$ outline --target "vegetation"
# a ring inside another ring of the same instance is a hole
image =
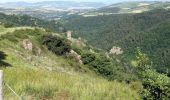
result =
[[[4,27],[6,28],[10,28],[14,26],[13,25],[12,23],[4,23]]]
[[[4,32],[5,30],[4,26],[0,25],[0,33]]]
[[[4,53],[4,52],[0,51],[0,66],[5,66],[6,67],[11,65],[3,61],[5,60],[7,55]]]
[[[48,35],[49,36],[44,36],[43,39],[43,44],[47,46],[48,50],[49,50],[56,54],[57,55],[65,55],[65,54],[70,52],[71,48],[69,41],[65,39],[62,39],[56,36]]]
[[[117,81],[109,82],[106,80],[98,78],[94,78],[87,75],[79,74],[74,73],[74,75],[70,75],[65,73],[58,73],[54,72],[52,73],[48,71],[25,68],[21,68],[15,68],[5,69],[5,77],[6,81],[22,98],[27,99],[35,100],[50,99],[60,100],[63,99],[86,100],[92,100],[96,99],[99,100],[108,99],[106,100],[115,99],[125,99],[136,100],[140,100],[140,96],[137,94],[135,90],[131,89],[130,88],[130,84],[129,86],[125,84],[116,82]],[[6,97],[8,100],[11,96],[13,99],[13,96],[11,92],[10,92],[7,88],[5,92],[6,93]],[[16,100],[18,100],[17,97]]]
[[[158,9],[168,9],[168,8],[170,4],[170,2],[166,2],[154,1],[136,1],[130,2],[126,1],[128,2],[123,2],[110,5],[109,5],[105,7],[103,7],[99,9],[85,13],[84,15],[105,15],[109,14],[107,15],[112,14],[127,14],[127,13],[131,14],[138,13],[142,13],[144,12],[153,10]]]
[[[15,31],[11,33],[7,33],[0,36],[0,51],[3,51],[7,55],[5,61],[13,66],[11,67],[3,68],[5,75],[5,83],[10,85],[19,96],[24,99],[38,100],[47,99],[57,99],[61,100],[62,99],[91,100],[98,99],[96,100],[111,99],[116,99],[120,98],[121,99],[140,100],[140,97],[138,93],[138,88],[133,88],[130,84],[120,83],[116,81],[109,81],[98,76],[92,71],[88,70],[86,65],[82,65],[80,66],[79,64],[71,59],[60,56],[54,55],[50,50],[49,52],[48,47],[42,45],[43,36],[50,36],[44,31],[40,29],[21,29]],[[18,100],[18,98],[5,86],[5,99],[9,99]],[[31,41],[33,45],[33,50],[31,51],[24,49],[22,42],[26,39]],[[60,40],[64,43],[65,39],[62,39],[57,36],[52,36],[52,40]],[[41,53],[39,55],[39,49],[41,49]]]
[[[128,62],[134,58],[135,56],[134,52],[135,52],[136,47],[140,47],[143,51],[145,53],[150,57],[154,64],[154,67],[160,72],[165,73],[167,69],[170,70],[169,65],[170,67],[170,60],[169,62],[170,54],[169,50],[170,46],[169,42],[170,40],[169,36],[170,30],[170,26],[168,22],[170,21],[170,10],[157,9],[152,11],[146,12],[139,14],[118,14],[90,17],[80,17],[72,18],[64,25],[66,25],[68,29],[73,30],[73,33],[74,37],[79,38],[77,37],[82,37],[87,40],[89,44],[91,44],[96,47],[101,48],[108,51],[114,46],[120,47],[124,52],[124,53],[121,58],[125,58],[122,60],[128,60]]]
[[[157,99],[162,100],[168,100],[170,97],[170,79],[167,75],[158,73],[159,72],[155,72],[157,71],[153,69],[148,57],[147,56],[146,54],[141,53],[140,49],[138,49],[137,54],[138,54],[137,56],[136,65],[138,76],[141,80],[144,88],[143,92],[142,90],[143,99],[149,99],[153,100]]]
[[[115,60],[118,58],[113,58],[106,55],[104,51],[98,49],[94,49],[96,48],[90,46],[80,47],[74,44],[72,44],[72,49],[78,53],[80,56],[81,54],[81,59],[84,65],[88,65],[89,69],[94,71],[95,72],[99,75],[104,77],[105,78],[109,80],[116,80],[122,82],[130,83],[136,81],[137,81],[137,77],[136,76],[133,72],[129,72],[126,67],[122,64],[120,64],[121,62],[120,63]],[[129,70],[131,70],[134,68],[129,68]]]
[[[12,93],[7,86],[8,84],[22,99],[35,100],[110,100],[114,99],[127,100],[169,100],[170,98],[170,74],[169,70],[170,62],[169,42],[170,24],[169,25],[170,17],[170,10],[160,9],[159,9],[138,14],[120,14],[86,17],[71,15],[67,20],[63,20],[59,22],[51,21],[46,21],[25,15],[20,16],[0,14],[0,69],[4,70],[5,75],[4,81],[5,99],[10,100],[18,100],[19,98]],[[67,27],[67,30],[73,30],[73,34],[75,38],[67,39],[63,33],[58,34],[54,32],[65,32]],[[123,54],[109,53],[107,52],[112,48],[115,47],[121,48]],[[101,8],[100,12],[112,13],[112,8]],[[135,2],[131,4],[132,8],[140,4]],[[122,9],[117,8],[114,12],[117,12]],[[65,23],[65,28],[60,22]],[[129,6],[128,4],[124,4],[124,6]],[[138,47],[136,52],[136,47]]]
[[[65,31],[65,30],[63,26],[60,22],[56,23],[55,21],[47,21],[36,18],[26,15],[18,16],[20,15],[6,15],[2,13],[0,13],[0,22],[3,23],[6,28],[12,27],[15,26],[27,26],[38,27],[42,27],[47,30],[58,32],[62,32]]]
[[[84,64],[87,64],[93,67],[91,68],[96,71],[98,73],[106,77],[111,78],[113,74],[113,68],[116,66],[112,65],[112,62],[104,56],[102,57],[103,56],[98,57],[95,57],[95,55],[89,54],[83,54],[82,59],[82,60]]]

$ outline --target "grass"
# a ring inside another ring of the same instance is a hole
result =
[[[6,30],[1,24],[0,27],[0,33],[4,32]]]
[[[136,90],[135,89],[131,89],[130,85],[124,83],[120,83],[115,81],[110,82],[96,75],[89,70],[85,68],[86,66],[78,64],[72,60],[62,57],[56,56],[47,50],[42,46],[39,43],[32,35],[30,39],[32,41],[35,48],[41,48],[42,52],[39,56],[36,53],[36,49],[34,53],[26,50],[22,46],[22,38],[17,42],[13,42],[9,40],[11,38],[5,39],[7,38],[0,39],[0,50],[7,54],[6,60],[3,60],[13,66],[4,68],[1,65],[1,69],[4,70],[4,78],[5,82],[9,84],[16,92],[18,94],[25,100],[139,100],[140,98]],[[7,87],[4,87],[5,91],[5,100],[19,100]],[[7,33],[10,34],[15,34],[13,33]]]
[[[42,70],[35,70],[22,67],[24,68],[10,68],[4,69],[5,75],[5,81],[22,97],[27,100],[27,99],[31,97],[31,100],[35,99],[36,100],[48,99],[61,100],[138,100],[139,98],[138,94],[127,85],[122,83],[114,82],[109,82],[106,80],[99,78],[94,78],[87,75],[83,74],[70,75],[65,73],[51,73],[50,71]],[[11,92],[6,90],[6,96],[7,98],[11,98],[12,93]]]
[[[18,27],[6,28],[4,26],[0,25],[0,35],[6,34],[8,32],[14,32],[15,30],[26,29],[35,29],[32,27]]]

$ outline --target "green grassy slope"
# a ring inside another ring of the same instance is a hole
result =
[[[45,48],[47,47],[42,46],[40,42],[40,36],[47,33],[42,30],[32,29],[27,29],[21,30],[10,33],[2,34],[0,37],[0,50],[6,54],[6,59],[2,60],[12,66],[4,68],[2,65],[1,67],[4,71],[4,77],[5,83],[8,83],[16,92],[18,94],[24,99],[29,100],[43,100],[41,99],[50,100],[110,100],[114,99],[129,100],[136,100],[140,99],[136,89],[131,86],[126,84],[113,81],[108,81],[100,77],[96,76],[93,72],[88,70],[84,65],[81,65],[69,59],[60,56],[56,56],[52,53]],[[18,98],[5,86],[5,100],[18,100]],[[28,39],[32,42],[33,46],[33,51],[29,51],[24,49],[22,43],[24,39]],[[1,27],[3,30],[10,31],[10,29],[6,29]],[[42,50],[40,54],[38,53],[39,49]]]

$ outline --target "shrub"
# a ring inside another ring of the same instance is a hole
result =
[[[39,42],[41,37],[42,37],[43,31],[42,31],[39,29],[33,29],[35,30],[31,29],[22,29],[20,30],[15,30],[14,32],[5,34],[0,37],[2,39],[6,39],[10,41],[15,42],[15,43],[19,41],[19,40],[31,38],[29,37],[31,36],[35,37]]]
[[[170,96],[170,79],[167,75],[158,73],[158,72],[155,71],[157,70],[152,69],[152,63],[149,63],[149,59],[146,54],[144,54],[139,50],[141,49],[138,49],[137,54],[137,61],[136,59],[137,64],[136,65],[137,73],[142,82],[144,89],[142,92],[143,98],[147,100],[149,98],[155,100],[169,100]]]
[[[102,57],[100,58],[98,58],[91,63],[90,64],[97,72],[98,73],[108,78],[112,77],[113,73],[113,67],[111,61],[106,58]]]
[[[87,54],[82,54],[81,58],[82,56],[82,60],[84,64],[88,64],[95,60],[96,59],[95,55],[94,55],[91,53],[85,53]]]
[[[5,34],[0,37],[2,39],[6,39],[10,41],[15,43],[19,41],[18,40],[13,34],[9,33]]]
[[[49,50],[56,54],[57,55],[64,55],[69,52],[70,52],[71,48],[70,43],[68,40],[55,36],[51,35],[47,35],[43,36],[43,44],[47,46],[48,50]]]
[[[11,66],[11,65],[3,61],[5,60],[7,56],[4,52],[0,51],[0,67],[3,66],[8,67],[6,66]]]
[[[12,23],[4,23],[4,27],[6,28],[10,28],[14,26],[13,25]]]

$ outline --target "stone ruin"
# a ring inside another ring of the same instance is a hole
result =
[[[123,54],[123,50],[119,47],[113,46],[111,50],[110,49],[110,54],[113,54],[118,55]]]

